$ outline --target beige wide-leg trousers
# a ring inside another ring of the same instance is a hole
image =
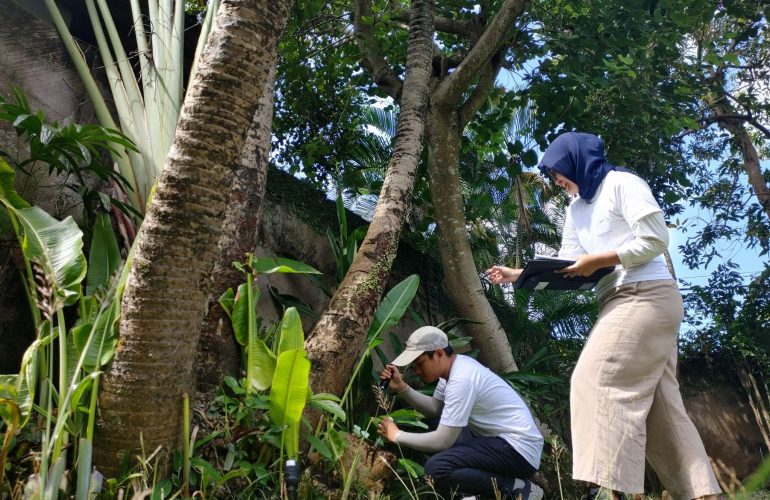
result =
[[[655,280],[627,284],[604,293],[599,299],[600,313],[581,354],[571,379],[571,426],[573,449],[573,478],[626,493],[644,493],[645,455],[674,499],[690,499],[721,492],[702,442],[683,405],[676,376],[678,330],[683,317],[683,302],[674,280]]]

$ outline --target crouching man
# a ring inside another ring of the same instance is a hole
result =
[[[425,464],[426,474],[431,477],[438,492],[448,499],[455,495],[480,495],[495,498],[495,487],[505,499],[540,500],[543,496],[543,490],[528,479],[538,469],[543,445],[543,438],[522,398],[501,378],[472,358],[454,353],[445,333],[436,327],[426,326],[415,330],[408,339],[405,351],[381,371],[381,379],[390,379],[388,386],[416,410],[429,417],[441,417],[435,431],[416,433],[404,432],[389,418],[382,419],[377,430],[387,441],[424,452],[435,453]],[[398,367],[413,365],[414,373],[426,384],[439,380],[432,397],[418,392],[405,383]],[[467,426],[470,433],[465,432],[461,438],[461,431]]]

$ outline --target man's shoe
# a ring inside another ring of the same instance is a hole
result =
[[[541,487],[533,483],[529,480],[523,480],[525,485],[521,488],[514,490],[514,500],[542,500],[544,496],[544,492]]]

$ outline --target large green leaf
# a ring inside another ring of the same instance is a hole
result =
[[[220,297],[218,301],[219,304],[232,322],[232,312],[235,294],[232,288],[228,288]]]
[[[275,355],[267,346],[262,339],[257,338],[256,333],[249,338],[247,361],[247,374],[248,388],[250,392],[265,390],[269,388],[274,380],[274,374],[276,370],[276,359]]]
[[[338,397],[328,393],[320,393],[318,394],[314,394],[309,398],[308,403],[311,407],[329,414],[341,421],[346,421],[346,415],[339,402],[340,400]]]
[[[281,324],[280,337],[280,341],[277,353],[279,355],[290,350],[301,349],[304,347],[304,334],[300,317],[298,311],[292,307],[285,311]]]
[[[107,283],[111,276],[115,274],[120,269],[121,261],[120,253],[118,243],[108,213],[98,212],[94,225],[89,256],[87,275],[87,289],[88,293],[92,293],[97,288]]]
[[[256,313],[254,309],[249,309],[249,287],[247,283],[243,283],[239,286],[232,304],[231,315],[234,334],[238,342],[243,346],[247,346],[249,337],[249,329],[252,328],[256,329]],[[259,289],[252,285],[251,294],[251,298],[252,304],[256,304],[259,296]]]
[[[299,424],[307,398],[309,383],[310,362],[307,358],[304,350],[299,349],[282,352],[278,358],[269,399],[269,414],[272,422],[284,429],[284,442],[286,446],[287,455],[292,456],[296,455],[299,429]]]
[[[287,273],[312,274],[321,274],[319,271],[308,265],[294,260],[278,257],[264,257],[258,258],[250,256],[249,266],[258,274]]]
[[[0,198],[7,208],[22,225],[24,234],[22,248],[26,260],[37,262],[48,276],[53,278],[53,292],[63,300],[64,305],[70,305],[76,302],[81,294],[81,283],[85,276],[87,268],[85,256],[82,251],[83,244],[81,231],[70,216],[60,222],[38,207],[16,209],[5,198]]]
[[[24,208],[28,208],[30,205],[15,191],[14,186],[16,174],[13,168],[0,156],[0,196],[6,199],[10,205],[18,209]]]
[[[10,205],[16,208],[26,208],[30,206],[25,200],[18,195],[14,188],[15,178],[16,174],[13,168],[8,165],[4,159],[0,155],[0,197],[5,199]],[[5,210],[0,207],[0,232],[4,233],[9,229],[10,223],[8,216]]]
[[[73,339],[78,352],[82,355],[85,350],[83,368],[89,371],[95,371],[109,362],[113,357],[117,343],[116,324],[119,314],[119,303],[114,298],[108,307],[100,310],[94,319],[93,323],[87,323],[76,326],[72,330]]]
[[[372,324],[367,335],[367,345],[371,344],[373,340],[381,335],[381,333],[397,324],[412,301],[418,289],[420,280],[418,275],[411,275],[390,290],[377,308]]]

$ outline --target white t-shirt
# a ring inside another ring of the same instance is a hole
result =
[[[633,226],[648,215],[662,212],[646,182],[632,173],[610,170],[600,185],[592,203],[586,203],[582,198],[577,198],[568,206],[559,257],[572,259],[582,254],[592,254],[612,250],[617,250],[637,237],[632,230]],[[615,271],[600,280],[596,288],[597,294],[601,294],[604,290],[628,283],[661,279],[672,279],[662,255],[657,255],[653,259],[632,267],[617,266]]]
[[[539,468],[544,439],[536,425],[530,411],[520,396],[501,378],[472,358],[458,354],[452,365],[448,380],[440,378],[433,397],[445,402],[440,419],[440,424],[453,427],[463,427],[468,426],[475,435],[487,437],[499,436],[505,440],[535,468]]]

